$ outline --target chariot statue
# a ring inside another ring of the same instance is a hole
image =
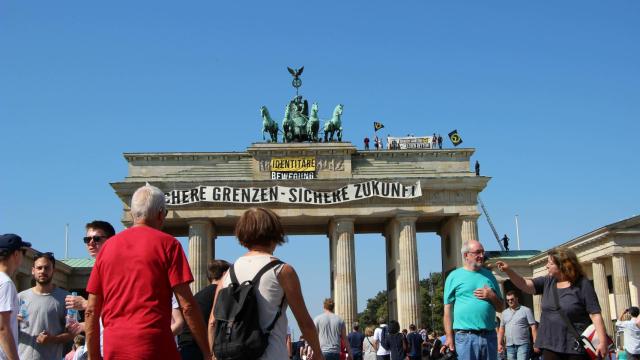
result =
[[[308,101],[298,94],[298,89],[302,83],[300,76],[305,67],[298,69],[287,68],[294,78],[292,84],[296,89],[296,95],[285,107],[281,131],[278,127],[278,123],[272,119],[266,106],[262,106],[260,110],[263,121],[262,132],[263,136],[263,140],[266,140],[265,133],[269,134],[269,142],[278,142],[278,133],[282,133],[282,143],[299,142],[317,142],[321,140],[319,134],[320,128],[319,107],[317,103],[313,103],[311,107],[311,113],[309,113]],[[323,126],[324,134],[324,142],[330,141],[334,141],[334,134],[338,142],[342,140],[342,130],[341,117],[343,110],[343,104],[338,104],[334,109],[332,118],[326,121]]]

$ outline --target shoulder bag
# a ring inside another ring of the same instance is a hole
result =
[[[551,286],[556,309],[557,312],[559,313],[568,329],[572,334],[574,338],[573,350],[585,353],[593,360],[597,359],[596,349],[600,342],[600,340],[595,330],[595,326],[592,324],[587,327],[581,334],[579,334],[567,316],[562,310],[559,303],[559,298],[556,284],[554,282]],[[613,340],[606,334],[606,339],[609,351],[608,359],[611,359],[611,354],[614,350]]]

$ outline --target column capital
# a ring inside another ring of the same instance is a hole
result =
[[[327,236],[331,238],[331,234],[335,231],[344,232],[348,232],[353,233],[354,229],[355,217],[339,216],[341,217],[335,217],[330,219],[328,228],[328,232]]]
[[[458,218],[461,220],[470,220],[477,221],[477,220],[480,216],[479,212],[475,214],[462,214],[458,215]]]

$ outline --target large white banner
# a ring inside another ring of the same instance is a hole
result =
[[[183,205],[202,202],[257,204],[277,202],[282,203],[323,205],[334,204],[374,197],[401,199],[408,199],[422,196],[419,180],[416,184],[406,185],[396,182],[391,183],[371,180],[364,183],[350,184],[330,192],[315,191],[304,187],[287,187],[278,185],[264,188],[239,188],[224,186],[200,186],[186,190],[175,190],[165,193],[165,200],[167,205]]]

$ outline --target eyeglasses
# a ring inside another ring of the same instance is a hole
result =
[[[107,236],[100,236],[94,235],[96,236],[92,236],[84,237],[83,240],[85,244],[89,244],[92,240],[95,242],[100,242],[107,238],[105,237]]]
[[[477,250],[479,251],[474,251],[472,252],[470,251],[466,253],[470,254],[478,256],[476,255],[482,255],[486,252],[483,250]]]

